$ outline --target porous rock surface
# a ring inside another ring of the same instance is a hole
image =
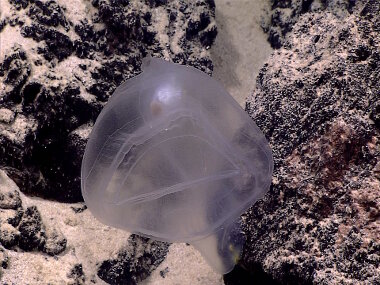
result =
[[[100,278],[110,284],[136,284],[149,276],[152,271],[156,269],[159,264],[163,261],[167,254],[169,245],[168,243],[156,241],[133,234],[129,237],[127,247],[120,249],[115,258],[103,261],[103,262],[99,267],[97,274]]]
[[[0,245],[0,279],[1,281],[2,274],[2,270],[7,268],[8,266],[9,259],[5,248],[2,248],[4,247]]]
[[[241,262],[242,267],[265,278],[268,284],[374,284],[380,284],[380,77],[380,1],[370,0],[360,7],[355,7],[352,13],[342,18],[328,11],[306,13],[298,19],[283,46],[273,54],[261,70],[257,80],[257,88],[247,102],[247,110],[269,140],[273,152],[275,165],[272,186],[265,198],[250,209],[244,217],[247,241]],[[226,284],[240,284],[228,278],[236,273],[237,269],[225,277]],[[254,275],[247,274],[247,279],[256,280]]]
[[[65,206],[23,196],[19,190],[28,195],[61,202],[82,202],[80,187],[80,168],[86,142],[96,118],[116,87],[126,80],[140,73],[141,60],[148,55],[159,57],[178,63],[191,65],[211,75],[213,67],[209,50],[216,36],[215,7],[213,0],[91,0],[5,0],[1,2],[0,21],[0,206],[0,277],[4,275],[4,282],[51,284],[75,284],[104,283],[101,279],[110,284],[133,284],[146,278],[166,257],[169,245],[134,236],[129,237],[126,246],[122,240],[130,234],[116,229],[112,229],[95,222],[84,205]],[[48,224],[56,223],[57,227],[48,226],[44,221],[50,220]],[[61,229],[67,233],[71,241],[62,234]],[[116,257],[111,259],[112,251],[117,251]],[[64,212],[56,214],[55,206]],[[102,247],[97,249],[97,243],[102,243]]]
[[[6,249],[20,249],[26,251],[38,251],[46,253],[53,256],[58,254],[64,251],[66,247],[66,239],[57,229],[53,228],[52,229],[45,226],[38,210],[35,206],[28,207],[25,209],[20,198],[20,194],[17,187],[12,180],[8,178],[4,172],[0,170],[0,244]]]
[[[292,31],[293,26],[304,13],[327,11],[340,18],[344,18],[348,15],[353,13],[355,6],[361,5],[366,0],[286,0],[270,0],[271,5],[271,9],[265,17],[262,17],[262,21],[261,25],[263,29],[268,35],[268,40],[274,49],[280,48],[286,40],[286,35]]]
[[[85,145],[92,126],[98,114],[116,87],[125,80],[139,73],[142,58],[148,55],[162,57],[175,62],[194,66],[210,74],[213,68],[208,49],[216,37],[216,28],[214,18],[214,2],[210,0],[187,1],[183,0],[168,1],[148,0],[95,0],[91,1],[73,0],[68,1],[58,0],[41,1],[37,0],[3,0],[0,18],[1,56],[0,63],[0,164],[21,189],[25,193],[65,202],[76,202],[82,199],[80,191],[80,167]]]

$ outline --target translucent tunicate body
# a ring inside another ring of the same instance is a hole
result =
[[[271,181],[273,163],[271,151],[264,136],[252,120],[219,84],[206,74],[193,68],[174,64],[161,59],[147,58],[143,60],[142,73],[118,87],[96,121],[86,147],[82,165],[82,193],[88,207],[95,217],[106,224],[160,240],[174,242],[187,242],[195,246],[215,270],[221,273],[230,271],[237,260],[244,241],[237,221],[242,213],[268,191]]]

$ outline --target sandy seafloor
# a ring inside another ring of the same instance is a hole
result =
[[[96,220],[88,210],[76,215],[72,209],[75,204],[65,204],[27,197],[22,194],[22,199],[25,207],[36,205],[40,211],[46,225],[53,224],[62,231],[68,242],[66,251],[61,254],[59,263],[54,257],[31,252],[24,252],[8,251],[10,263],[1,280],[1,284],[35,284],[30,281],[36,279],[38,284],[66,284],[67,273],[74,264],[81,262],[85,273],[93,272],[94,276],[86,276],[86,284],[93,284],[92,280],[99,284],[106,284],[96,276],[96,262],[112,257],[120,247],[126,244],[129,234],[124,231],[105,226]],[[261,0],[216,0],[216,19],[218,27],[218,35],[215,43],[211,50],[214,66],[214,76],[230,93],[243,108],[245,99],[252,92],[258,71],[272,51],[260,26],[261,17],[268,2]],[[195,249],[185,244],[171,244],[168,255],[156,270],[145,280],[140,284],[223,284],[223,279],[221,275],[214,272]],[[167,271],[164,278],[160,275],[160,271]],[[7,45],[2,38],[1,46]],[[69,5],[70,1],[65,4]]]
[[[261,0],[215,0],[216,6],[216,18],[218,30],[218,35],[214,44],[211,49],[211,55],[213,60],[214,68],[213,77],[217,79],[228,91],[243,108],[244,108],[246,98],[250,95],[255,86],[256,78],[260,69],[273,50],[267,40],[267,36],[263,31],[260,25],[261,18],[266,16],[266,12],[269,8],[269,1]]]

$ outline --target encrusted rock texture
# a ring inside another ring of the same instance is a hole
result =
[[[286,40],[286,35],[292,31],[293,26],[303,14],[311,12],[327,11],[340,18],[343,18],[352,13],[355,7],[360,3],[365,2],[365,0],[270,0],[271,8],[267,13],[268,15],[262,17],[262,21],[261,25],[263,29],[268,35],[268,40],[274,49],[280,48]]]
[[[306,13],[299,17],[280,49],[276,50],[261,70],[257,80],[257,87],[247,102],[247,110],[269,140],[273,152],[275,165],[272,186],[268,194],[244,216],[244,229],[247,235],[247,241],[241,262],[242,267],[261,276],[269,284],[357,284],[380,284],[380,64],[380,1],[370,0],[351,8],[353,12],[341,17],[327,10]],[[226,284],[239,284],[229,280],[229,276],[236,276],[237,269],[225,278]],[[247,274],[246,278],[255,278]]]
[[[5,0],[1,2],[0,21],[0,37],[1,41],[0,60],[0,278],[20,284],[91,284],[105,281],[110,284],[134,284],[148,277],[167,256],[169,244],[153,241],[129,234],[119,230],[110,229],[94,222],[84,206],[76,204],[72,209],[58,203],[46,204],[45,200],[74,203],[82,201],[80,186],[80,168],[85,145],[94,122],[116,87],[126,80],[140,73],[141,60],[147,56],[161,57],[173,62],[191,65],[211,75],[213,67],[209,50],[216,36],[215,7],[213,0],[119,0],[67,0]],[[44,200],[31,200],[23,194],[40,197]],[[106,248],[97,248],[95,244],[101,241]],[[88,244],[83,235],[90,233]],[[25,273],[30,262],[33,270]],[[55,207],[61,209],[63,213],[57,213]],[[59,227],[70,235],[63,235]],[[98,236],[100,240],[93,239],[91,235]],[[14,272],[7,275],[6,270]]]
[[[165,58],[178,63],[191,65],[210,74],[213,67],[208,48],[214,41],[217,32],[214,17],[214,2],[210,0],[185,1],[131,0],[56,1],[22,0],[3,0],[0,22],[0,34],[2,43],[0,65],[0,164],[24,193],[64,202],[76,202],[82,200],[80,189],[80,166],[85,144],[94,121],[102,108],[116,87],[125,80],[139,73],[142,58],[148,55]]]
[[[116,258],[107,260],[100,265],[97,273],[100,278],[110,284],[136,284],[140,281],[144,280],[151,272],[157,268],[167,255],[169,244],[167,243],[156,241],[136,235],[132,234],[128,240],[128,245],[119,251]]]
[[[56,255],[64,251],[66,247],[66,238],[56,229],[47,229],[41,220],[41,216],[38,210],[35,206],[24,208],[16,185],[1,171],[0,174],[0,244],[7,249],[11,249],[17,247],[25,251],[30,251],[37,250],[52,255]]]

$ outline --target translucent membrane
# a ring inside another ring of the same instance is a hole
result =
[[[244,211],[268,191],[271,181],[273,162],[271,151],[264,136],[251,119],[225,90],[212,78],[196,69],[170,63],[160,59],[148,58],[143,61],[143,72],[118,87],[96,121],[88,142],[82,164],[82,193],[88,208],[102,223],[161,240],[175,242],[187,242],[194,245],[217,272],[224,273],[230,271],[238,259],[244,242],[237,219]]]

